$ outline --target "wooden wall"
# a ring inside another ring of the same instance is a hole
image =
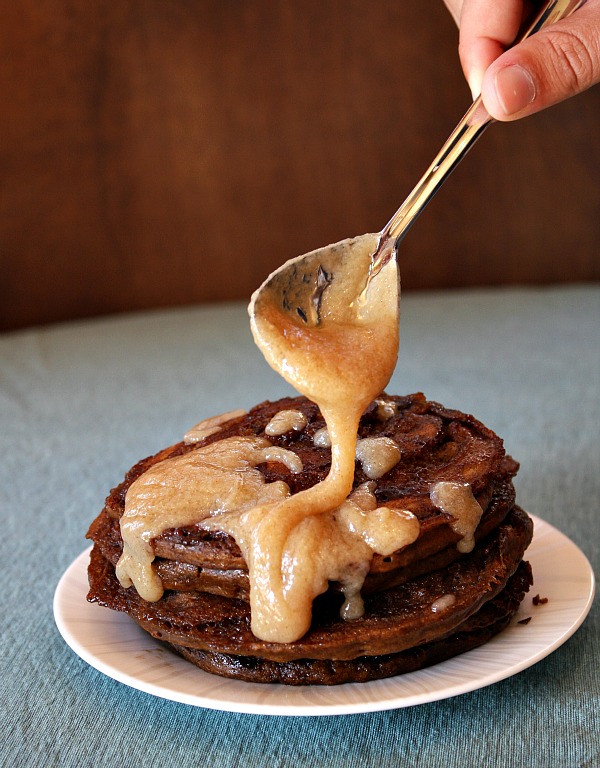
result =
[[[246,299],[269,272],[288,258],[344,237],[380,229],[408,193],[470,102],[456,56],[457,32],[440,0],[412,3],[401,0],[129,0],[0,0],[0,328],[6,329],[106,313],[217,300]],[[402,245],[403,289],[591,280],[600,278],[600,91],[599,87],[568,103],[518,124],[493,126],[418,221]]]

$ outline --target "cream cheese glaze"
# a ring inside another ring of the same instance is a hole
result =
[[[294,472],[302,470],[297,456],[290,451],[275,448],[263,439],[223,440],[155,465],[129,487],[121,528],[125,548],[116,572],[123,586],[133,583],[143,598],[156,601],[162,594],[162,585],[152,568],[152,541],[162,530],[201,521],[204,528],[224,530],[235,538],[249,568],[252,633],[262,640],[284,643],[299,639],[311,625],[313,599],[327,589],[329,581],[339,581],[346,597],[342,613],[349,620],[362,615],[361,588],[374,552],[386,556],[416,540],[419,534],[419,520],[408,511],[378,507],[369,483],[352,492],[359,420],[366,407],[387,385],[396,364],[399,339],[399,280],[396,260],[390,260],[364,290],[377,235],[366,235],[314,252],[325,266],[344,264],[320,294],[317,322],[308,322],[303,313],[288,312],[278,302],[278,293],[258,290],[250,303],[251,326],[255,341],[269,363],[295,388],[318,405],[327,425],[327,440],[331,445],[331,469],[323,482],[292,496],[285,482],[266,484],[256,466],[268,458],[286,463]],[[395,445],[364,443],[361,461],[377,478],[399,460],[399,451]],[[288,414],[283,419],[285,428],[297,428],[300,423]],[[204,429],[220,428],[220,421],[203,425]],[[187,438],[193,440],[203,430],[196,428]],[[383,403],[382,417],[390,412]]]
[[[303,466],[297,455],[283,448],[274,446],[265,438],[246,438],[238,437],[221,440],[174,458],[167,459],[151,467],[133,483],[127,492],[125,510],[120,523],[123,545],[123,553],[117,565],[116,573],[122,585],[128,587],[133,583],[142,598],[151,602],[162,598],[163,588],[161,580],[152,568],[154,557],[152,540],[165,530],[198,522],[209,516],[233,509],[241,510],[288,496],[289,488],[285,482],[265,483],[264,475],[254,467],[268,460],[275,460],[287,465],[292,472],[300,472]]]
[[[356,446],[356,458],[361,464],[364,474],[370,479],[378,479],[388,472],[400,459],[401,453],[397,444],[389,438],[385,437],[374,437],[358,440]]]
[[[431,610],[435,613],[439,613],[447,610],[455,604],[456,600],[455,595],[451,594],[445,594],[434,601],[431,605]]]
[[[441,481],[433,485],[430,491],[430,498],[435,506],[452,516],[453,519],[450,524],[451,528],[461,537],[456,546],[460,552],[465,553],[472,551],[475,545],[474,533],[480,521],[483,511],[473,494],[469,483]]]
[[[369,479],[377,479],[381,477],[393,467],[400,460],[401,454],[399,447],[394,441],[386,437],[360,439],[356,441],[355,454],[356,460],[360,462],[364,473]],[[317,447],[331,448],[331,441],[327,429],[323,427],[315,432],[312,443]]]
[[[238,409],[205,419],[197,424],[185,433],[184,438],[184,442],[188,444],[199,442],[207,437],[220,431],[224,423],[234,418],[242,416],[246,413],[243,409]]]
[[[282,305],[280,290],[266,290],[271,278],[254,294],[249,310],[254,339],[269,364],[300,392],[318,405],[325,420],[331,444],[331,469],[324,480],[311,488],[281,501],[257,507],[246,514],[243,528],[233,534],[244,553],[250,570],[250,599],[253,633],[265,641],[290,642],[302,636],[310,627],[312,599],[327,588],[321,569],[316,567],[315,557],[290,559],[286,553],[290,542],[300,535],[298,530],[320,525],[316,517],[341,508],[352,490],[358,424],[363,411],[388,383],[396,363],[399,339],[399,280],[397,262],[392,258],[364,291],[377,239],[377,235],[367,235],[321,249],[312,255],[332,277],[329,264],[339,267],[320,296],[317,322],[307,322],[307,312],[295,312]],[[390,516],[383,512],[381,526],[406,544],[418,538],[418,524],[410,513]],[[323,556],[330,565],[329,579],[338,579],[331,554],[331,536],[323,537]],[[372,552],[360,559],[361,580],[366,575]],[[341,517],[359,525],[354,504]]]
[[[303,413],[299,411],[289,410],[284,410],[278,412],[269,422],[265,428],[265,434],[272,436],[277,436],[285,434],[289,432],[300,432],[307,426],[307,420]]]
[[[375,552],[385,556],[413,542],[419,535],[418,519],[409,512],[377,506],[374,495],[368,488],[360,486],[336,508],[313,514],[307,509],[306,514],[298,519],[282,542],[275,513],[285,512],[284,504],[276,502],[248,509],[236,509],[205,521],[202,527],[215,530],[224,530],[236,540],[249,567],[251,595],[253,590],[264,600],[272,599],[268,609],[259,601],[259,610],[252,609],[252,631],[257,637],[275,642],[291,642],[302,636],[311,624],[313,598],[327,590],[330,581],[338,581],[345,598],[341,611],[342,618],[355,619],[363,614],[363,605],[360,591]],[[279,559],[277,564],[278,579],[274,585],[270,572],[263,567],[262,558],[275,550]],[[272,631],[276,620],[277,634]]]

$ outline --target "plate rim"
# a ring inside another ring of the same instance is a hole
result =
[[[592,606],[595,593],[595,575],[588,558],[574,542],[553,525],[528,512],[534,523],[534,538],[526,553],[534,554],[544,540],[550,536],[557,547],[571,549],[570,556],[564,559],[574,568],[573,555],[577,558],[577,575],[582,581],[581,595],[575,600],[578,607],[576,618],[564,625],[553,641],[536,652],[506,667],[492,667],[486,674],[439,688],[435,693],[427,686],[419,693],[378,698],[376,690],[401,688],[403,682],[427,681],[477,658],[506,639],[506,633],[520,621],[519,617],[523,612],[523,603],[508,627],[484,645],[422,670],[382,680],[333,686],[289,686],[246,682],[219,677],[199,669],[170,651],[140,628],[128,615],[86,602],[87,584],[87,563],[91,546],[83,550],[64,571],[56,586],[53,601],[53,616],[60,635],[73,652],[98,672],[129,687],[163,699],[213,710],[259,715],[293,716],[346,715],[398,709],[438,701],[471,692],[511,677],[534,665],[563,645],[582,625]],[[197,695],[152,682],[126,672],[105,661],[80,638],[85,622],[68,616],[67,604],[72,608],[67,592],[75,585],[83,590],[83,610],[103,611],[95,620],[102,624],[109,623],[113,628],[120,624],[139,635],[139,643],[127,652],[140,654],[155,651],[153,655],[157,671],[161,666],[157,658],[168,653],[166,667],[177,665],[186,677],[193,675],[209,683],[215,690],[252,693],[250,703],[243,698]],[[345,691],[349,693],[349,702],[338,701]],[[294,703],[308,692],[307,701]],[[281,700],[278,704],[270,701],[274,697]]]

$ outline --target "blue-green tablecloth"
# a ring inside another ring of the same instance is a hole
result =
[[[284,717],[227,713],[163,700],[111,680],[87,665],[63,641],[53,621],[52,600],[59,577],[87,544],[83,536],[110,489],[136,460],[178,440],[186,429],[204,417],[289,394],[290,388],[272,372],[251,342],[245,306],[232,304],[128,315],[0,335],[0,486],[2,590],[1,701],[4,723],[0,752],[2,766],[212,766],[378,766],[461,767],[477,766],[590,767],[600,765],[599,611],[595,604],[580,630],[553,654],[512,678],[458,697],[402,709],[346,716]],[[582,549],[598,573],[600,501],[600,290],[596,285],[540,289],[502,289],[409,295],[403,300],[401,354],[389,391],[399,394],[422,390],[430,398],[476,415],[504,438],[508,451],[522,463],[516,489],[522,506],[560,529]]]

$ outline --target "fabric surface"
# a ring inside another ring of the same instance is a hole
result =
[[[599,766],[599,615],[597,600],[584,624],[568,642],[538,664],[503,682],[448,700],[380,713],[325,717],[272,717],[225,713],[170,702],[133,690],[98,673],[73,653],[63,641],[53,622],[52,599],[59,577],[87,544],[83,537],[109,490],[135,461],[179,440],[185,431],[202,418],[292,392],[268,366],[252,343],[245,306],[237,304],[139,314],[6,334],[0,338],[0,493],[2,577],[1,703],[5,725],[0,751],[0,764],[14,766],[201,766],[254,768],[258,766],[476,766]],[[516,486],[520,505],[559,528],[583,550],[597,574],[600,561],[598,523],[600,508],[600,287],[576,287],[553,289],[491,290],[415,295],[403,299],[400,359],[388,391],[399,394],[420,391],[447,406],[471,412],[503,437],[508,451],[522,463]]]

